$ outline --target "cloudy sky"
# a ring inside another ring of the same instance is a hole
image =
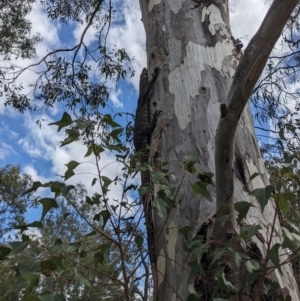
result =
[[[58,179],[58,175],[63,175],[66,169],[65,164],[72,160],[80,162],[91,161],[83,157],[86,152],[86,148],[79,144],[74,143],[62,148],[58,146],[63,138],[63,133],[58,133],[56,127],[46,125],[59,119],[62,113],[62,107],[57,106],[51,111],[33,114],[28,112],[22,115],[10,108],[4,106],[4,100],[0,98],[0,118],[1,122],[0,133],[0,154],[1,166],[8,164],[19,164],[23,172],[30,174],[34,180],[44,181]],[[110,96],[111,106],[117,109],[133,113],[136,108],[138,80],[141,69],[146,66],[145,43],[145,35],[140,13],[138,0],[124,0],[121,5],[122,9],[117,12],[119,18],[125,21],[121,26],[113,27],[110,32],[110,44],[119,47],[124,47],[129,55],[135,58],[133,65],[136,71],[136,76],[126,82],[122,81]],[[240,38],[245,46],[258,28],[267,10],[269,1],[255,0],[229,0],[232,30],[235,37]],[[44,12],[37,3],[30,16],[34,30],[42,35],[43,41],[38,47],[38,56],[42,57],[49,50],[70,44],[79,39],[82,31],[82,26],[73,27],[70,33],[59,24],[48,19],[45,10]],[[89,188],[94,176],[90,174],[92,163],[86,163],[79,166],[75,171],[81,174],[71,178],[68,182],[73,184],[80,181]],[[113,177],[119,166],[112,163],[114,159],[110,154],[104,154],[102,158],[102,167],[106,166],[105,172]],[[95,38],[92,31],[87,34],[85,42],[90,44]],[[27,74],[21,78],[25,86],[32,79]],[[36,124],[37,118],[45,120],[40,129]],[[120,192],[121,186],[115,190],[116,195]],[[29,62],[23,62],[23,66]]]

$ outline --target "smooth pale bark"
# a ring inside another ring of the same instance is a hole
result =
[[[156,232],[157,276],[157,300],[186,300],[189,272],[187,264],[191,259],[183,248],[183,238],[177,230],[182,227],[193,225],[193,235],[197,233],[203,221],[216,212],[216,203],[210,203],[205,199],[194,195],[191,186],[197,180],[194,176],[183,172],[183,155],[195,153],[199,156],[201,162],[198,168],[202,171],[210,171],[215,173],[215,138],[220,116],[220,104],[224,104],[231,110],[229,103],[234,97],[240,97],[236,92],[242,82],[250,85],[246,94],[243,87],[241,92],[247,98],[265,62],[254,60],[253,69],[245,67],[235,82],[236,87],[230,88],[241,57],[230,31],[228,5],[226,0],[197,1],[185,0],[139,0],[147,38],[146,47],[150,73],[158,65],[162,70],[156,83],[151,102],[151,111],[158,109],[164,111],[153,134],[152,145],[157,149],[157,153],[151,151],[151,158],[158,169],[160,161],[155,162],[155,157],[162,157],[168,161],[168,168],[183,181],[174,201],[176,206],[167,217],[160,218],[156,213]],[[268,185],[268,178],[256,140],[251,114],[247,105],[238,123],[235,139],[235,150],[231,147],[230,154],[234,155],[235,161],[233,165],[234,192],[231,186],[234,201],[247,200],[256,203],[255,199],[248,196],[249,191]],[[275,210],[274,204],[269,202],[262,217],[259,209],[255,207],[251,209],[246,222],[252,224],[259,224],[263,227],[262,236],[256,242],[264,255],[267,251],[263,242],[267,240]],[[282,277],[277,271],[273,276],[284,290],[288,290],[294,300],[300,300],[297,286],[290,265],[284,265]],[[277,5],[284,3],[291,5],[297,4],[295,0],[280,0]],[[276,40],[262,52],[266,58]],[[261,174],[248,184],[251,175],[256,172]],[[219,140],[224,141],[230,139],[226,131]],[[211,187],[209,192],[216,201],[216,190]],[[276,232],[280,237],[281,230],[277,221]],[[268,20],[276,27],[280,26],[277,21]],[[264,26],[261,32],[261,38],[267,33]],[[178,187],[178,183],[170,182],[171,187]],[[251,63],[251,52],[248,58],[247,64]],[[274,18],[269,13],[268,18]]]

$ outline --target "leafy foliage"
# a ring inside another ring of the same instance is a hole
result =
[[[22,193],[29,188],[32,183],[31,177],[26,174],[21,174],[19,166],[6,165],[5,167],[0,168],[0,237],[7,233],[15,226],[19,223],[24,222],[24,214],[28,208],[30,208],[36,205],[36,201],[33,194],[27,194],[26,196],[22,196]]]

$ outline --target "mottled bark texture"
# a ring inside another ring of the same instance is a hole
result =
[[[156,300],[185,300],[188,295],[188,285],[189,269],[187,265],[190,259],[183,247],[183,238],[177,230],[182,227],[193,225],[193,234],[197,233],[202,223],[210,216],[216,213],[216,207],[221,208],[224,202],[248,200],[256,204],[256,200],[248,195],[249,191],[268,185],[268,178],[254,132],[252,117],[247,102],[250,93],[263,68],[267,58],[283,27],[291,11],[298,1],[294,0],[275,0],[264,24],[250,43],[243,58],[240,49],[231,33],[227,0],[205,0],[201,1],[181,0],[140,0],[141,11],[146,33],[146,46],[149,71],[159,66],[161,70],[150,104],[151,115],[155,109],[163,111],[152,138],[153,145],[158,151],[151,153],[153,164],[159,168],[159,161],[155,163],[155,157],[162,157],[168,161],[168,168],[180,178],[184,179],[175,201],[176,209],[172,210],[168,218],[155,215],[155,243],[157,266]],[[184,176],[183,161],[184,154],[197,153],[201,162],[199,167],[200,171],[210,171],[216,174],[217,189],[210,188],[210,193],[216,202],[212,203],[198,196],[194,196],[191,186],[196,180],[190,173]],[[269,202],[262,215],[257,206],[250,209],[246,223],[259,224],[263,227],[261,235],[264,239],[257,239],[256,243],[263,255],[267,252],[263,240],[267,241],[276,208],[273,203]],[[288,290],[294,300],[300,300],[290,264],[282,267],[283,277],[276,271],[273,276],[283,290]],[[280,240],[281,229],[278,221],[276,225],[277,240]],[[249,183],[249,177],[256,172],[261,174]],[[224,109],[221,120],[220,106]],[[218,151],[215,162],[215,148]],[[274,28],[270,33],[270,23]],[[178,184],[170,182],[175,188]],[[235,144],[233,137],[235,133],[236,127]],[[223,185],[220,190],[217,185]],[[241,59],[243,63],[238,67]],[[226,162],[224,166],[224,152]]]

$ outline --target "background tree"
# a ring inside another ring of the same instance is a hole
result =
[[[0,235],[2,242],[5,238],[4,239],[4,235],[11,231],[13,227],[20,223],[24,222],[24,215],[26,211],[36,205],[36,200],[34,195],[30,194],[22,196],[23,192],[27,190],[32,185],[32,181],[31,177],[27,174],[21,174],[19,166],[7,165],[0,169]]]

